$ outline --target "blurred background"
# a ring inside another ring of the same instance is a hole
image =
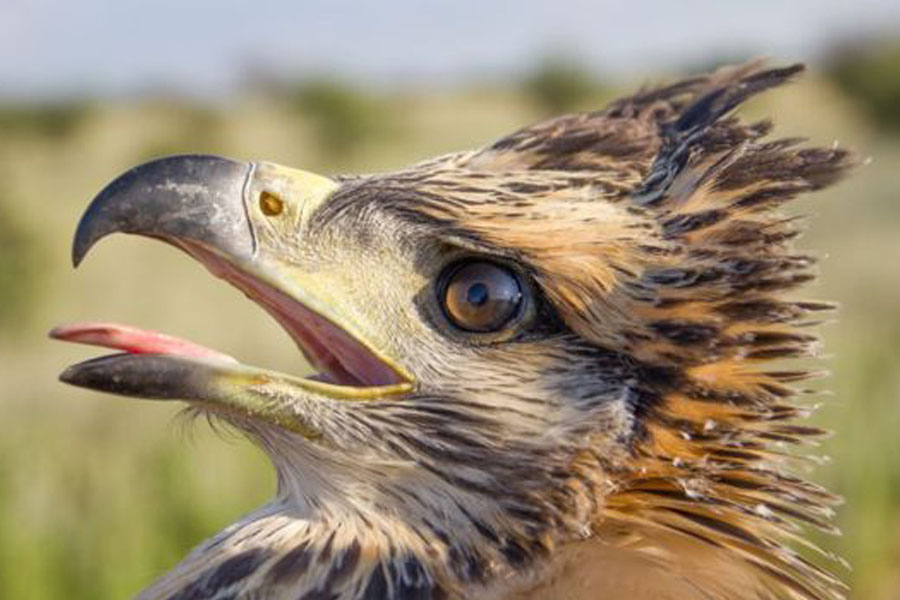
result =
[[[893,1],[606,2],[360,1],[218,0],[82,1],[32,0],[0,3],[0,598],[120,598],[132,595],[201,540],[272,495],[275,480],[267,461],[243,440],[178,420],[176,404],[129,401],[65,387],[55,381],[60,370],[92,353],[45,339],[51,325],[74,320],[115,320],[184,336],[254,363],[297,372],[304,367],[286,335],[242,296],[169,247],[125,236],[104,240],[76,274],[69,265],[69,245],[76,221],[92,195],[119,172],[139,162],[168,153],[202,152],[268,160],[325,173],[387,170],[434,154],[477,146],[549,114],[596,107],[635,87],[758,55],[811,64],[802,82],[754,101],[745,111],[751,117],[773,115],[779,135],[805,135],[815,143],[848,145],[872,161],[838,189],[800,201],[795,210],[814,216],[802,245],[822,255],[821,278],[807,295],[841,301],[840,320],[824,327],[826,366],[832,370],[816,421],[838,431],[817,450],[830,457],[813,475],[848,500],[836,517],[845,535],[817,540],[852,563],[853,598],[900,600],[900,201],[900,3]]]

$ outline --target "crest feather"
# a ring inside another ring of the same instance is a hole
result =
[[[639,393],[640,431],[634,445],[637,460],[622,479],[619,491],[608,498],[607,517],[611,521],[634,521],[657,529],[679,532],[728,551],[751,568],[774,598],[842,598],[843,584],[786,546],[786,541],[815,548],[800,535],[796,522],[834,532],[829,520],[836,498],[819,487],[787,474],[799,459],[789,448],[822,434],[820,430],[794,422],[810,413],[791,384],[814,374],[800,371],[779,371],[767,366],[771,360],[815,356],[818,340],[807,327],[828,304],[794,300],[790,293],[812,278],[813,257],[794,251],[792,243],[798,232],[795,220],[778,214],[777,209],[797,195],[835,183],[855,162],[844,149],[803,147],[799,140],[763,141],[771,126],[767,122],[745,125],[727,113],[752,94],[789,80],[801,67],[761,71],[752,66],[739,68],[711,78],[712,85],[663,122],[661,149],[645,179],[631,200],[656,222],[667,250],[654,256],[636,278],[621,284],[634,290],[631,310],[639,325],[627,334],[635,357],[661,375],[643,380]]]

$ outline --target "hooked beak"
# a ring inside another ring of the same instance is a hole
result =
[[[177,399],[200,403],[212,409],[260,418],[311,436],[312,429],[301,407],[323,401],[372,399],[404,393],[412,389],[412,378],[327,303],[329,290],[317,290],[308,278],[293,277],[290,266],[259,238],[255,219],[281,212],[286,204],[301,226],[312,210],[327,200],[338,184],[328,178],[267,163],[246,163],[213,156],[186,155],[163,158],[135,167],[114,180],[92,201],[78,225],[71,255],[76,267],[101,238],[118,231],[155,238],[179,247],[204,264],[212,273],[232,283],[269,312],[287,331],[319,374],[304,378],[245,365],[226,355],[177,338],[125,326],[102,323],[75,324],[56,328],[49,335],[58,339],[113,348],[124,351],[71,366],[60,375],[61,380],[72,385],[138,398]]]
[[[168,157],[147,163],[131,169],[107,185],[90,204],[78,225],[72,249],[73,264],[77,267],[94,244],[107,235],[118,232],[157,237],[175,244],[180,242],[198,244],[239,260],[249,260],[255,252],[255,242],[248,217],[244,191],[252,171],[251,164],[213,156],[187,156]]]

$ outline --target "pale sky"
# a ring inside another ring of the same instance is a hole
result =
[[[24,97],[63,94],[130,94],[161,88],[203,95],[224,94],[253,69],[288,75],[333,71],[371,83],[390,85],[399,81],[452,82],[462,78],[521,72],[542,55],[552,51],[571,54],[601,72],[623,73],[712,60],[718,54],[762,54],[786,60],[814,60],[830,41],[872,31],[900,33],[900,0],[645,0],[570,0],[499,2],[477,0],[0,0],[0,96]]]

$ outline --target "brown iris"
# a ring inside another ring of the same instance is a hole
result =
[[[452,323],[464,330],[475,332],[490,332],[499,330],[518,314],[522,298],[522,291],[518,278],[511,270],[490,262],[469,262],[452,268],[443,288],[442,304],[445,312]]]

